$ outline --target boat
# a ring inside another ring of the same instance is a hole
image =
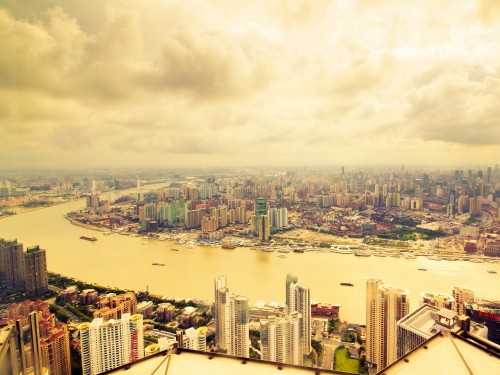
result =
[[[371,254],[364,251],[357,251],[353,254],[356,256],[365,257],[370,257],[371,255]]]
[[[284,258],[287,256],[283,254],[279,254],[279,255],[276,256],[280,258]]]
[[[98,240],[94,237],[81,236],[80,239],[90,241],[96,241]]]
[[[193,244],[190,244],[186,245],[186,248],[193,249],[195,246]]]
[[[296,253],[304,253],[304,250],[302,249],[294,249],[293,252]]]
[[[152,263],[152,265],[159,266],[164,266],[166,265],[162,263],[158,263],[154,262],[156,263]]]
[[[114,233],[110,231],[105,231],[107,232],[103,232],[103,235],[111,235]]]
[[[354,284],[345,282],[341,282],[340,285],[345,286],[354,286]]]
[[[412,254],[408,254],[403,257],[406,259],[416,259],[416,256]]]
[[[262,248],[262,251],[267,252],[274,252],[275,250],[275,249],[270,247],[269,247]]]
[[[425,268],[418,268],[418,270],[423,271],[427,271],[427,269]]]
[[[495,274],[498,272],[494,270],[487,270],[488,273]]]
[[[233,244],[229,243],[223,243],[222,246],[223,249],[234,249],[237,247]]]
[[[175,251],[180,251],[177,249],[173,248],[170,250]]]
[[[340,245],[333,249],[334,252],[341,254],[352,254],[353,252],[353,250],[348,246],[342,245]]]

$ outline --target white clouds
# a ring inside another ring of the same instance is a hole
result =
[[[208,162],[264,164],[269,157],[278,164],[317,159],[343,158],[344,162],[403,160],[427,162],[436,154],[442,141],[470,156],[466,150],[473,148],[477,162],[489,161],[492,149],[500,151],[499,117],[500,69],[494,62],[500,60],[500,26],[494,17],[473,18],[488,9],[497,9],[493,2],[464,3],[459,6],[416,1],[401,4],[388,1],[296,1],[290,2],[171,2],[152,1],[145,4],[129,1],[111,4],[67,2],[44,7],[42,1],[29,17],[18,8],[0,10],[0,128],[16,146],[2,149],[2,157],[12,160],[21,151],[27,155],[18,164],[35,159],[45,162],[62,158],[92,165],[107,161],[112,165],[164,160],[188,164],[185,155],[198,155]],[[459,152],[439,158],[450,163],[461,161]]]

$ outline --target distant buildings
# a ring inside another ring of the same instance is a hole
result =
[[[23,245],[14,240],[8,240],[0,239],[0,280],[9,291],[25,291],[32,296],[44,295],[48,290],[46,255],[45,251],[36,246],[29,247],[25,253],[23,250]]]
[[[466,315],[466,304],[474,302],[474,291],[466,288],[455,286],[452,289],[452,295],[455,300],[456,304],[456,312],[460,315]]]
[[[135,361],[144,357],[143,322],[143,317],[139,314],[130,315],[129,313],[124,313],[120,319],[111,319],[106,321],[102,318],[96,318],[90,323],[83,323],[79,326],[82,366],[82,371],[83,375],[95,375]]]
[[[408,291],[404,289],[396,287],[384,285],[381,279],[368,278],[366,281],[367,288],[366,297],[366,360],[371,366],[372,371],[377,372],[381,370],[397,360],[397,321],[407,315],[409,311]]]
[[[456,311],[456,302],[453,296],[445,294],[430,292],[422,292],[422,303],[430,305],[438,309],[445,308],[452,311]]]

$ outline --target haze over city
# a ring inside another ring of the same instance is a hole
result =
[[[419,1],[280,1],[276,2],[178,1],[119,2],[46,0],[33,2],[0,1],[0,54],[0,122],[3,144],[0,156],[12,168],[123,167],[168,167],[262,165],[289,166],[379,164],[421,164],[443,166],[473,166],[492,162],[500,152],[499,102],[500,90],[500,3],[488,0],[451,2]]]

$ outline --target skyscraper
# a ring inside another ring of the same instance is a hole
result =
[[[25,270],[23,249],[23,245],[15,240],[5,240],[0,237],[0,281],[3,281],[8,290],[23,290],[25,287]]]
[[[288,274],[286,280],[286,299],[287,313],[290,314],[296,312],[302,316],[299,327],[300,331],[300,345],[302,354],[307,355],[311,352],[311,311],[310,292],[310,288],[308,285],[298,282],[298,278],[294,275]]]
[[[408,292],[407,290],[396,287],[384,285],[381,279],[367,278],[366,307],[366,359],[372,366],[372,370],[378,372],[392,363],[397,360],[397,321],[409,313],[409,302],[407,298]]]
[[[226,284],[226,276],[220,276],[215,279],[215,298],[214,311],[216,335],[215,336],[216,345],[219,349],[227,352],[227,354],[242,357],[249,357],[249,353],[248,300],[246,297],[240,295],[236,292],[230,292]]]
[[[262,215],[266,215],[267,211],[267,199],[264,197],[257,197],[259,198],[255,198],[254,205],[254,223],[253,221],[254,228],[254,232],[257,236],[258,235],[260,234],[259,229],[260,218]]]
[[[260,320],[260,337],[262,345],[262,359],[282,363],[298,365],[303,365],[303,357],[301,348],[300,329],[302,318],[301,314],[294,312],[284,317],[269,316],[267,319]]]
[[[26,286],[26,290],[29,295],[44,295],[48,290],[47,266],[46,261],[46,251],[42,249],[37,245],[28,248],[25,254],[25,264]]]
[[[268,241],[270,238],[270,224],[269,217],[266,215],[262,215],[258,220],[258,235],[260,240],[263,241]]]
[[[84,375],[92,375],[107,371],[135,361],[144,357],[143,324],[143,317],[139,314],[132,315],[125,313],[120,320],[110,320],[105,322],[102,318],[96,318],[90,323],[84,323],[79,326],[81,348],[82,364],[82,371]]]

